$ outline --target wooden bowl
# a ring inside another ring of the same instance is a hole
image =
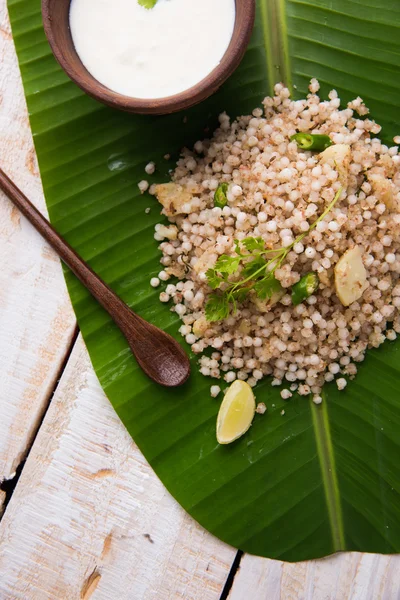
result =
[[[253,27],[255,15],[255,0],[236,0],[236,19],[233,35],[229,46],[219,65],[205,78],[197,84],[184,92],[168,97],[157,99],[140,99],[120,94],[111,90],[102,84],[91,75],[81,61],[74,47],[69,25],[69,12],[71,0],[42,0],[42,13],[45,32],[53,53],[55,57],[68,76],[87,94],[97,100],[111,107],[129,112],[145,114],[166,114],[176,112],[190,107],[201,102],[217,91],[229,76],[233,73],[240,63],[249,42]]]

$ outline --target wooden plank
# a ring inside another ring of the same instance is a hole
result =
[[[0,526],[0,598],[27,600],[75,600],[92,597],[96,600],[218,600],[236,552],[206,532],[188,516],[168,493],[150,468],[124,428],[101,389],[91,367],[85,347],[79,338]]]
[[[400,600],[400,556],[387,556],[370,554],[342,553],[325,559],[293,564],[263,559],[248,555],[243,557],[228,598],[230,600],[241,600],[245,599],[258,600]]]
[[[0,430],[0,481],[12,478],[18,465],[24,457],[39,424],[74,332],[75,320],[66,290],[58,259],[40,237],[1,193],[0,202]],[[0,0],[0,54],[1,58],[0,79],[0,146],[1,164],[4,169],[26,193],[41,211],[46,212],[45,205],[18,67],[7,15],[5,0]],[[4,495],[0,496],[0,513]]]

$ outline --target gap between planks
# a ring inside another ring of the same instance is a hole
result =
[[[1,532],[8,531],[14,514],[23,515],[25,510],[26,480],[34,484],[33,473],[37,474],[44,461],[53,475],[57,464],[50,460],[43,445],[43,439],[49,440],[56,429],[63,439],[69,433],[58,431],[58,420],[52,408],[55,397],[63,391],[55,385],[73,345],[75,321],[66,291],[58,259],[6,199],[0,197],[0,226],[7,254],[0,248],[3,260],[0,276],[8,284],[1,287],[14,295],[9,304],[12,310],[7,316],[10,341],[2,339],[9,350],[1,357],[5,378],[4,394],[9,408],[8,417],[2,419],[2,448],[0,443],[0,479],[6,480],[0,493],[0,504],[6,501],[7,507],[0,528]],[[163,522],[174,514],[169,533],[168,560],[163,560],[164,576],[146,566],[146,586],[154,591],[154,598],[191,598],[197,595],[218,600],[235,552],[213,538],[193,522],[167,494],[159,481],[146,465],[144,474],[151,478],[165,509],[160,515],[153,505],[154,515]],[[2,165],[45,215],[46,210],[16,57],[8,20],[5,0],[0,0],[0,49],[2,53],[2,68],[0,74],[0,86],[3,92],[0,114]],[[51,596],[59,576],[53,572],[54,581],[45,578],[57,562],[57,554],[44,551],[44,557],[39,553],[27,561],[32,579],[42,581],[45,586],[36,594],[30,590],[30,581],[25,578],[26,590],[21,592],[19,598]],[[41,529],[36,517],[42,511],[44,517],[61,518],[65,502],[68,507],[69,494],[63,496],[58,513],[52,504],[66,492],[64,487],[75,483],[72,477],[59,482],[41,506],[30,506],[38,542],[49,533]],[[79,568],[75,598],[83,597],[87,600],[104,587],[105,574],[95,567],[86,572]],[[0,560],[7,563],[7,579],[18,567],[19,543],[13,555],[14,543],[20,530],[16,524],[0,545]],[[118,543],[130,555],[129,538],[110,533],[103,540],[100,562],[113,553]],[[95,471],[86,498],[96,493],[96,482],[109,482],[114,469],[105,468]],[[156,545],[156,536],[145,531],[140,538],[147,552]],[[50,349],[45,335],[52,334],[58,323],[62,326]],[[59,531],[53,543],[63,545],[62,538],[70,534],[67,529]],[[49,411],[54,415],[54,429],[46,432]],[[86,523],[81,523],[83,537],[93,536]],[[20,340],[29,341],[29,353],[20,350]],[[42,342],[47,343],[45,362],[40,362]],[[172,576],[182,561],[186,565],[176,578]],[[45,484],[39,477],[36,481],[38,494]],[[163,583],[163,592],[157,593],[156,579]],[[14,599],[18,591],[14,590],[2,597]],[[71,597],[67,587],[60,597],[64,600]],[[15,359],[10,357],[9,347],[15,344]],[[119,439],[122,425],[113,421]],[[24,382],[30,378],[36,383],[34,389]],[[223,548],[221,557],[211,551],[215,548]],[[87,363],[90,381],[94,378],[91,366]],[[21,540],[21,550],[33,538]],[[111,452],[112,445],[104,443],[100,446]],[[206,597],[202,593],[204,576],[206,580]],[[120,572],[116,564],[115,579],[120,580]],[[131,499],[127,497],[125,511],[129,508]],[[82,549],[78,545],[76,556],[81,556]],[[29,397],[29,405],[23,404],[25,396]],[[152,592],[147,590],[143,597],[147,599]],[[0,297],[0,304],[4,310],[4,298]],[[78,485],[77,496],[84,495]],[[7,585],[6,579],[2,577],[1,586]],[[55,513],[47,514],[52,505]],[[107,411],[112,410],[106,400]],[[90,551],[85,558],[90,561]],[[103,392],[96,391],[104,399]],[[19,435],[13,433],[16,427]]]
[[[0,598],[16,600],[38,600],[45,597],[55,600],[107,600],[111,597],[128,600],[285,600],[399,600],[400,556],[384,556],[361,554],[339,554],[326,559],[291,564],[244,555],[233,550],[206,532],[189,517],[166,491],[130,438],[99,386],[83,343],[80,337],[74,348],[0,527],[0,572],[5,573],[0,582]]]
[[[76,327],[69,346],[67,347],[64,359],[55,378],[53,386],[49,391],[45,399],[42,404],[43,408],[43,412],[38,414],[38,418],[35,431],[33,430],[31,438],[27,440],[27,444],[20,463],[16,466],[15,474],[10,478],[6,478],[0,482],[0,522],[3,517],[16,487],[32,448],[34,444],[51,402],[63,373],[66,367],[79,333],[77,325]]]
[[[42,239],[1,193],[0,198],[0,428],[0,482],[13,479],[31,444],[46,407],[60,369],[71,342],[76,323],[58,259]],[[47,214],[17,61],[7,13],[6,0],[0,0],[0,52],[1,58],[0,81],[0,145],[1,165],[43,213]],[[4,484],[6,491],[0,491],[0,507],[12,491],[13,481]]]
[[[121,600],[219,600],[236,554],[235,550],[212,536],[192,519],[167,492],[130,437],[101,389],[90,363],[86,348],[79,336],[0,526],[0,598],[19,600],[35,600],[51,598],[55,600],[108,600],[114,598]]]

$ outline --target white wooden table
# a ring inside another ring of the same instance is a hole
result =
[[[296,564],[287,564],[246,555],[234,563],[236,552],[206,532],[189,517],[166,491],[126,432],[99,386],[81,337],[76,335],[76,324],[57,257],[5,198],[0,195],[0,516],[0,600],[176,600],[248,600],[307,600],[400,600],[400,558],[346,553],[329,559]],[[1,165],[42,211],[46,211],[17,63],[4,0],[0,0],[0,151]]]

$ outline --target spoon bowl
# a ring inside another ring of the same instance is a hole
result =
[[[151,378],[164,387],[175,387],[184,384],[190,376],[190,363],[188,358],[182,347],[168,334],[148,323],[136,315],[134,330],[132,333],[132,343],[128,341],[138,363],[144,371],[148,374],[149,366],[151,364]],[[139,329],[143,326],[144,337],[140,339]],[[160,331],[162,335],[160,338]]]

